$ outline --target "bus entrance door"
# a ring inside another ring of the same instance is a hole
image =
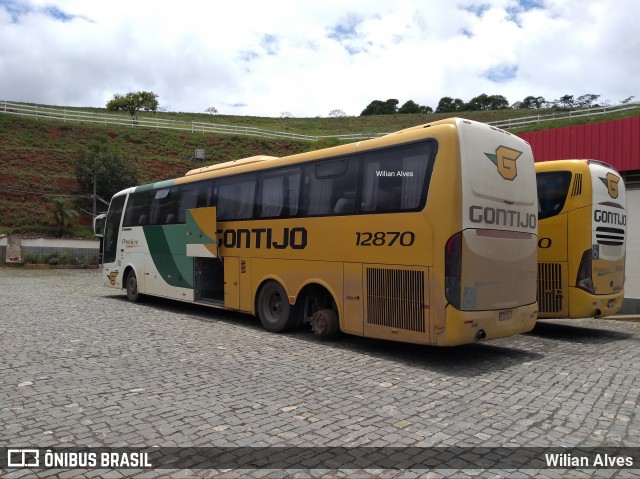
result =
[[[218,256],[216,232],[216,207],[207,207],[203,208],[195,208],[187,210],[186,221],[186,255],[194,258],[194,299],[196,301],[224,304],[224,267],[222,261]]]

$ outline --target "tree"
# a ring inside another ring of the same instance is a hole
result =
[[[440,99],[440,100],[436,109],[436,113],[443,113],[463,111],[465,108],[465,104],[462,100],[458,98],[454,99],[450,97],[444,97]]]
[[[630,96],[620,102],[622,104],[627,104],[632,101],[635,97],[636,96]]]
[[[60,197],[51,198],[53,203],[51,213],[53,225],[55,231],[55,235],[57,238],[61,238],[70,226],[74,223],[75,219],[78,215],[77,211],[69,205],[67,199]]]
[[[464,109],[472,111],[487,110],[494,110],[508,108],[509,106],[507,99],[501,95],[488,95],[483,93],[471,99],[466,105]]]
[[[489,95],[489,109],[493,110],[504,109],[508,108],[509,104],[506,98],[502,95]]]
[[[212,114],[218,114],[218,109],[212,106],[205,110],[205,113]]]
[[[80,152],[74,164],[76,172],[77,181],[81,188],[108,200],[118,191],[137,184],[140,176],[141,171],[137,162],[126,156],[121,145],[110,143],[107,137],[100,136],[94,138],[87,149]]]
[[[360,116],[375,115],[384,115],[395,114],[398,110],[397,104],[400,102],[396,99],[389,99],[385,101],[374,100],[362,111]]]
[[[114,96],[106,105],[107,110],[112,111],[125,111],[129,113],[134,120],[135,120],[137,111],[141,110],[150,111],[157,111],[158,107],[158,96],[152,92],[144,91],[140,91],[136,92],[131,92],[124,95],[116,94]]]
[[[554,101],[554,105],[559,105],[564,108],[570,108],[574,106],[574,99],[573,95],[570,95],[566,94]]]
[[[397,112],[401,114],[427,113],[428,114],[433,112],[432,108],[428,106],[423,106],[416,103],[412,100],[408,100],[399,108]]]
[[[329,112],[328,117],[335,118],[341,117],[345,117],[346,115],[344,111],[340,109],[334,109]]]
[[[536,97],[532,96],[526,96],[521,103],[520,108],[533,109],[539,109],[543,107],[546,102],[546,100],[541,96]]]
[[[580,108],[588,108],[595,105],[592,104],[600,97],[600,95],[592,94],[585,94],[580,96],[575,100],[575,106],[579,107]]]

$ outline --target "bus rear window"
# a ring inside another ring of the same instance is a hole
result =
[[[545,172],[536,174],[539,206],[538,211],[538,218],[542,219],[557,215],[563,209],[568,193],[572,175],[570,171],[557,171],[553,172]]]

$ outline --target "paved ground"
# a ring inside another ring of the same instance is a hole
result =
[[[640,321],[583,320],[538,324],[533,333],[481,344],[443,350],[345,336],[334,342],[322,342],[306,331],[280,336],[263,331],[255,318],[162,300],[131,304],[123,295],[103,287],[97,271],[33,271],[0,268],[0,447],[49,447],[190,446],[260,447],[367,446],[386,447],[507,446],[545,447],[552,446],[640,446],[640,418],[637,411],[640,392]],[[418,477],[477,476],[498,477],[640,477],[640,469],[538,470],[373,470],[341,470],[132,470],[106,471],[67,469],[45,470],[0,470],[2,477],[192,477]]]

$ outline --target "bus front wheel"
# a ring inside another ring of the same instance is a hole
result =
[[[133,302],[137,302],[140,298],[140,295],[138,289],[136,273],[132,270],[127,274],[126,285],[126,290],[128,299]]]
[[[290,304],[285,290],[280,284],[274,281],[268,281],[261,289],[258,298],[257,310],[260,321],[264,328],[271,332],[282,332],[293,328],[297,323],[297,316],[293,308]]]

